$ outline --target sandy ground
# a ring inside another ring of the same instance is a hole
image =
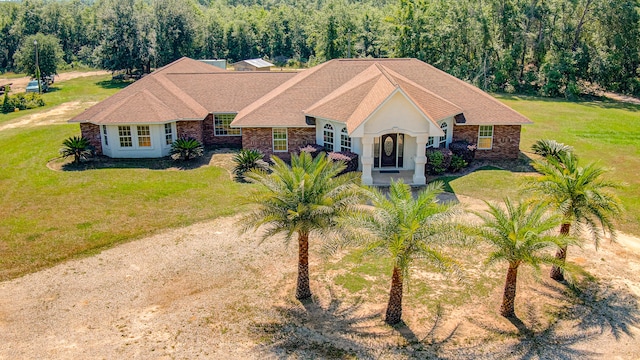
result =
[[[26,116],[20,117],[12,121],[9,121],[0,125],[0,131],[21,127],[28,127],[58,124],[66,124],[68,119],[72,114],[77,113],[97,103],[95,102],[86,102],[75,101],[64,103],[46,111],[33,114]]]
[[[84,77],[101,75],[105,75],[111,73],[103,70],[97,71],[84,72],[76,71],[66,72],[55,76],[55,82],[64,81],[80,77]],[[0,78],[0,85],[3,85],[11,83],[11,89],[10,93],[15,93],[24,92],[28,83],[32,79],[29,77],[25,77],[12,79]]]
[[[564,286],[540,279],[519,287],[521,306],[529,310],[527,298],[535,288],[561,304],[568,314],[554,326],[544,326],[544,316],[523,319],[530,330],[520,335],[513,325],[494,315],[500,296],[500,286],[486,299],[449,312],[440,327],[437,319],[420,321],[410,309],[406,309],[407,326],[395,329],[384,325],[380,316],[385,304],[369,304],[366,299],[339,298],[320,273],[313,277],[314,302],[301,304],[293,298],[296,264],[295,246],[285,247],[279,238],[258,244],[257,235],[240,236],[236,233],[237,217],[228,217],[168,231],[104,251],[92,257],[70,261],[51,268],[0,284],[0,359],[106,359],[121,358],[144,359],[182,359],[343,358],[347,357],[395,359],[435,357],[446,358],[547,358],[580,359],[591,358],[640,359],[638,299],[640,295],[640,239],[622,234],[618,244],[606,244],[597,252],[591,247],[572,249],[572,258],[600,280],[602,286],[588,296],[570,300],[563,292]],[[312,250],[312,273],[323,260],[314,246]],[[471,198],[459,197],[470,208],[481,209],[481,202]]]

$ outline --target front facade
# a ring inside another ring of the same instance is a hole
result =
[[[478,146],[476,157],[490,159],[514,158],[518,157],[521,125],[531,123],[527,119],[480,90],[415,59],[391,59],[333,60],[300,73],[235,72],[225,71],[184,57],[140,80],[71,120],[80,123],[82,135],[90,139],[99,154],[119,158],[149,158],[167,156],[174,139],[185,137],[195,138],[207,146],[251,148],[286,159],[294,152],[309,144],[320,144],[329,152],[352,152],[358,154],[363,184],[372,184],[376,172],[403,171],[413,173],[413,185],[425,184],[426,148],[447,147],[452,141],[465,140]]]

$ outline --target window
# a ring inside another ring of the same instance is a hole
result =
[[[332,125],[328,124],[327,123],[324,127],[323,133],[324,137],[323,136],[324,142],[324,146],[327,152],[331,152],[334,151],[334,133]]]
[[[288,149],[287,132],[287,128],[273,128],[272,131],[273,148],[274,152],[286,152]]]
[[[426,146],[428,148],[434,147],[435,141],[435,137],[429,137]]]
[[[493,131],[493,125],[480,125],[479,128],[478,142],[477,145],[478,149],[491,149],[492,147]]]
[[[351,151],[351,139],[349,136],[346,128],[341,129],[340,141],[341,149],[340,151]]]
[[[151,145],[150,127],[148,126],[137,126],[137,130],[138,144],[139,147],[150,147]]]
[[[173,135],[172,124],[170,123],[166,123],[168,124],[164,124],[165,133],[165,137],[166,145],[171,145],[173,142]]]
[[[214,120],[215,136],[236,136],[241,135],[241,128],[231,128],[230,124],[234,119],[236,115],[234,114],[214,114]]]
[[[446,147],[448,131],[448,124],[445,122],[443,122],[440,126],[444,133],[444,136],[440,137],[439,146],[440,147]]]
[[[103,135],[104,141],[104,145],[106,146],[110,145],[108,143],[107,130],[106,125],[102,125]]]
[[[118,130],[120,143],[120,147],[131,147],[133,146],[131,129],[130,126],[118,126]]]

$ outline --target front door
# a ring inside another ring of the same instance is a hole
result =
[[[397,167],[396,161],[397,157],[397,134],[386,134],[381,137],[381,167]]]

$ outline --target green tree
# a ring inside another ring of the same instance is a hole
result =
[[[402,312],[403,287],[412,265],[418,260],[424,263],[434,265],[441,270],[456,270],[455,262],[443,254],[439,247],[455,237],[451,237],[454,227],[450,221],[454,212],[451,205],[438,203],[437,197],[443,190],[443,182],[430,183],[414,200],[411,188],[400,180],[391,182],[388,196],[374,188],[366,190],[366,194],[373,207],[355,213],[348,221],[355,238],[367,244],[367,251],[385,255],[391,259],[393,267],[389,299],[385,315],[385,323],[394,324],[401,322]]]
[[[38,61],[39,69],[41,76],[45,76],[57,74],[57,68],[62,59],[62,49],[58,39],[53,35],[36,34],[24,38],[19,49],[14,56],[14,60],[17,67],[22,71],[33,77],[37,77],[36,60],[36,46],[33,41],[37,41]]]
[[[561,235],[574,234],[578,236],[585,230],[590,234],[597,248],[601,239],[601,231],[609,232],[613,241],[616,235],[613,218],[621,212],[622,206],[619,199],[611,190],[617,188],[617,184],[601,179],[606,170],[592,163],[584,167],[579,167],[577,157],[570,152],[559,156],[559,161],[552,157],[534,162],[533,166],[542,176],[527,179],[524,189],[533,192],[536,197],[550,203],[562,216]],[[564,280],[561,268],[555,265],[551,272],[551,278],[560,281]],[[560,263],[565,263],[567,252],[567,246],[563,246],[558,250],[556,257]]]
[[[540,139],[533,144],[531,148],[534,153],[541,156],[545,158],[553,158],[558,161],[560,161],[562,156],[566,156],[566,153],[573,152],[573,148],[571,146],[563,144],[551,139]]]
[[[296,233],[298,242],[298,274],[296,292],[296,299],[305,299],[311,297],[309,282],[309,237],[314,233],[321,235],[333,229],[336,224],[335,220],[360,201],[359,190],[357,185],[358,177],[355,173],[339,174],[346,166],[340,162],[335,163],[322,153],[314,158],[302,151],[299,155],[291,154],[291,167],[277,157],[272,157],[273,164],[271,173],[251,171],[245,174],[245,178],[250,182],[260,185],[260,191],[248,198],[249,202],[257,205],[256,209],[243,216],[238,223],[244,232],[252,229],[265,228],[263,239],[279,234],[284,234],[287,244]]]
[[[501,315],[507,317],[515,317],[514,309],[517,285],[517,275],[520,264],[528,264],[539,270],[539,264],[556,263],[553,255],[545,250],[566,246],[566,237],[549,233],[561,223],[561,218],[557,216],[546,216],[547,210],[545,205],[540,203],[534,205],[527,203],[519,203],[513,204],[508,198],[504,200],[505,210],[499,205],[486,203],[489,207],[485,214],[479,213],[475,214],[483,220],[480,230],[480,237],[495,249],[487,257],[487,263],[505,261],[509,264],[504,288],[503,299],[500,310]]]
[[[196,6],[190,0],[155,0],[153,4],[153,10],[156,26],[157,42],[162,45],[157,47],[158,60],[158,64],[162,66],[178,59],[184,56],[193,57],[196,52],[198,38],[196,16]]]

